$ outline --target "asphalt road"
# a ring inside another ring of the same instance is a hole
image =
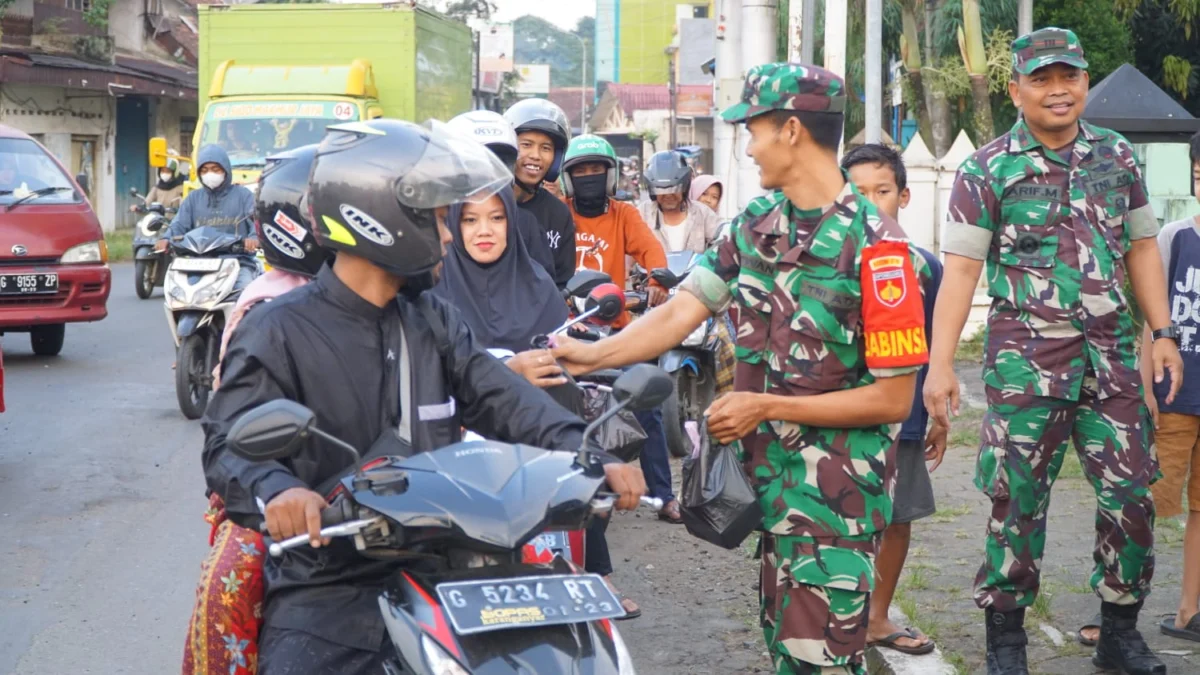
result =
[[[161,675],[178,671],[186,627],[209,529],[202,516],[206,506],[200,462],[202,435],[198,423],[186,421],[178,410],[173,386],[173,346],[163,313],[161,288],[148,301],[135,298],[130,265],[114,265],[114,286],[107,320],[68,326],[63,354],[53,359],[33,356],[26,333],[3,336],[6,412],[0,415],[0,674],[59,675],[74,673]],[[647,616],[620,626],[637,664],[659,675],[748,672],[762,660],[756,632],[732,618],[725,605],[752,612],[752,598],[705,596],[723,584],[746,595],[754,572],[742,555],[689,541],[681,528],[627,515],[627,524],[609,529],[618,586],[644,605]],[[690,641],[678,642],[680,626],[688,626]],[[680,541],[664,547],[667,533]]]
[[[26,333],[3,336],[6,412],[0,415],[0,635],[0,673],[39,674],[84,673],[167,673],[177,671],[198,568],[207,544],[200,453],[202,435],[198,424],[186,421],[177,409],[172,376],[173,346],[163,313],[161,290],[144,302],[134,296],[130,265],[116,265],[108,318],[98,323],[68,325],[63,353],[54,359],[33,356]]]

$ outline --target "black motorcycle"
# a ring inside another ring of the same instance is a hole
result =
[[[378,603],[398,658],[385,665],[385,673],[417,675],[527,673],[634,673],[630,655],[611,619],[625,615],[619,601],[599,575],[585,574],[560,556],[547,564],[523,563],[522,548],[546,530],[584,530],[594,514],[612,510],[613,496],[602,493],[605,474],[586,447],[593,432],[621,408],[644,409],[658,404],[670,393],[672,382],[661,370],[644,364],[628,371],[612,385],[620,404],[587,427],[583,447],[572,453],[490,441],[463,442],[407,458],[383,457],[363,462],[353,447],[313,426],[316,414],[294,401],[275,400],[249,411],[230,429],[229,445],[238,456],[255,461],[286,459],[306,436],[314,435],[352,455],[359,468],[341,481],[342,496],[322,512],[322,537],[353,539],[356,550],[366,558],[397,561],[395,571]],[[268,545],[273,557],[310,542],[306,534]]]
[[[175,213],[176,209],[169,209],[157,202],[146,202],[144,196],[138,194],[135,188],[130,188],[131,195],[142,200],[143,204],[137,207],[137,212],[144,214],[135,227],[133,243],[135,266],[134,280],[136,294],[141,299],[149,299],[155,287],[163,286],[170,261],[170,251],[157,252],[154,245],[171,222],[169,216]]]

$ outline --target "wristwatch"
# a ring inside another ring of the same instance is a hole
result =
[[[1176,325],[1172,324],[1160,329],[1152,331],[1152,341],[1156,341],[1160,339],[1169,339],[1178,342],[1179,331]]]

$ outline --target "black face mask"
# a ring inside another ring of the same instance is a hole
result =
[[[580,215],[586,217],[597,217],[604,214],[608,205],[607,182],[607,173],[584,176],[572,177],[574,195],[574,205]]]

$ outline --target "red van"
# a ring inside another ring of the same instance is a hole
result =
[[[66,323],[102,320],[107,316],[106,303],[110,292],[111,273],[107,263],[108,253],[101,226],[86,197],[87,186],[76,182],[58,160],[39,143],[18,129],[0,125],[0,332],[29,332],[34,353],[51,357],[62,350]]]

